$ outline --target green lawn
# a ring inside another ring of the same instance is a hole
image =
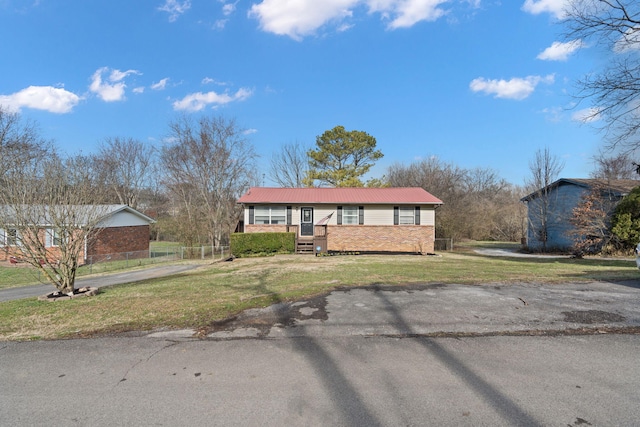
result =
[[[402,255],[396,256],[366,255],[319,257],[295,255],[240,259],[230,262],[211,263],[191,272],[173,277],[105,288],[97,296],[56,303],[42,302],[32,299],[0,303],[0,340],[49,339],[158,328],[190,328],[206,330],[208,325],[251,307],[262,307],[277,302],[297,299],[326,292],[340,286],[361,286],[374,284],[401,285],[420,283],[458,283],[462,284],[530,282],[555,283],[573,281],[614,280],[637,280],[640,274],[633,260],[500,258],[484,257],[464,248],[460,251],[444,253],[440,256],[422,256]]]
[[[180,245],[174,242],[151,242],[150,246],[151,258],[124,260],[98,263],[91,265],[81,266],[77,272],[77,277],[81,277],[94,274],[111,273],[124,270],[148,266],[152,264],[157,264],[163,262],[174,262],[175,258],[171,256],[180,253]],[[46,278],[36,269],[25,263],[14,265],[7,264],[4,266],[0,266],[0,289],[4,289],[34,284],[47,283]]]

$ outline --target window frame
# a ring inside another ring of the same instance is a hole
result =
[[[415,225],[415,207],[403,206],[399,206],[398,211],[398,225]],[[410,222],[406,221],[410,218]]]
[[[342,225],[359,225],[359,207],[355,205],[342,205]],[[347,215],[347,210],[349,212]],[[353,210],[353,213],[350,211]]]
[[[287,207],[278,205],[258,205],[254,207],[253,218],[253,224],[260,225],[287,225]]]
[[[20,246],[19,243],[19,230],[16,228],[8,228],[4,230],[3,231],[3,242],[5,246],[17,247]]]
[[[45,247],[61,247],[62,238],[60,229],[49,227],[45,229]]]

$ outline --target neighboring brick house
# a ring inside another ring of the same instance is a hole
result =
[[[435,238],[435,210],[443,202],[421,188],[275,188],[253,187],[237,201],[244,206],[243,231],[248,233],[259,232],[296,232],[297,249],[300,253],[305,247],[315,248],[314,238],[326,237],[326,245],[323,249],[330,251],[433,253]]]
[[[550,251],[555,250],[568,251],[573,249],[574,243],[571,234],[573,227],[570,221],[572,217],[574,208],[583,200],[583,196],[593,190],[598,190],[611,207],[612,210],[618,202],[634,188],[640,185],[640,181],[634,180],[569,179],[563,178],[522,198],[521,201],[527,204],[528,225],[527,236],[527,247],[534,251]]]
[[[103,261],[130,258],[145,258],[149,257],[150,224],[155,223],[153,219],[126,205],[101,205],[92,207],[101,213],[96,227],[99,231],[95,239],[91,242],[85,242],[85,249],[81,257],[83,263],[91,263]],[[0,230],[0,245],[3,249],[0,253],[0,260],[8,261],[11,256],[20,257],[20,244],[19,231],[9,227],[5,230]],[[56,230],[47,224],[38,224],[39,241],[44,242],[47,253],[47,258],[55,259],[58,253],[58,236]]]
[[[149,258],[150,226],[155,220],[126,205],[111,205],[109,211],[98,225],[101,229],[94,242],[87,247],[87,253],[85,259],[88,263],[102,261],[106,257],[113,259],[130,258]]]

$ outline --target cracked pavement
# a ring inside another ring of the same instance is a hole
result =
[[[266,308],[248,310],[233,318],[212,325],[204,330],[158,331],[150,333],[150,337],[188,338],[195,336],[211,339],[275,338],[307,336],[451,336],[571,334],[625,332],[632,333],[640,332],[640,280],[619,282],[602,282],[551,284],[522,283],[510,285],[494,284],[476,285],[440,284],[397,286],[378,285],[365,287],[340,289],[314,298],[288,303],[281,303]]]
[[[184,330],[156,331],[91,339],[3,343],[0,347],[0,425],[60,425],[101,426],[124,425],[199,425],[416,426],[548,426],[635,425],[640,417],[640,368],[636,360],[640,342],[640,285],[639,281],[608,283],[446,285],[378,286],[339,290],[310,299],[252,310],[202,331]]]

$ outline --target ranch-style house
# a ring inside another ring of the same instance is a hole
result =
[[[434,252],[435,232],[435,211],[442,201],[421,188],[279,188],[251,187],[237,202],[243,206],[244,213],[240,228],[245,233],[266,232],[295,232],[297,252],[397,252],[429,254]]]

